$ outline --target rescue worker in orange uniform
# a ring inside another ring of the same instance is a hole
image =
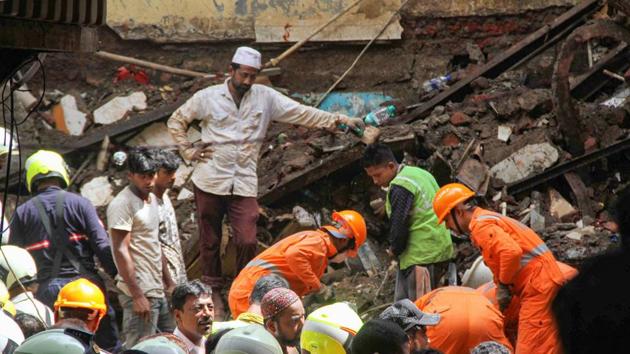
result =
[[[498,309],[494,307],[490,301],[474,289],[466,287],[449,286],[436,289],[416,300],[415,304],[422,312],[440,314],[440,321],[437,325],[425,327],[427,337],[431,348],[436,349],[448,354],[469,354],[473,348],[483,342],[492,341],[500,343],[512,350],[512,346],[504,333],[504,323],[503,316]]]
[[[229,305],[233,318],[237,317],[249,308],[249,298],[256,282],[260,278],[271,273],[283,277],[289,284],[291,289],[301,297],[307,294],[318,292],[323,293],[327,291],[327,287],[320,282],[320,278],[325,272],[329,262],[339,263],[344,261],[347,257],[356,257],[360,246],[365,242],[367,235],[366,223],[363,218],[358,212],[351,210],[345,210],[332,213],[332,225],[326,225],[317,230],[299,232],[284,239],[275,244],[251,260],[239,274],[233,282],[228,297]]]
[[[507,308],[503,312],[504,318],[504,330],[507,337],[514,346],[518,336],[518,325],[520,306],[520,300],[517,296],[513,296],[511,301]],[[499,307],[496,297],[496,284],[493,282],[489,282],[478,287],[477,290],[479,292],[492,302],[494,306],[498,309]],[[566,283],[578,274],[577,269],[559,261],[556,262],[562,273]]]
[[[564,282],[564,278],[551,251],[535,232],[518,221],[494,212],[478,207],[475,202],[475,193],[462,184],[454,183],[443,186],[434,197],[433,207],[439,222],[446,222],[446,226],[452,231],[462,236],[470,236],[473,244],[480,250],[485,263],[491,270],[497,287],[497,301],[501,310],[505,310],[510,303],[513,295],[520,297],[520,304],[516,353],[521,354],[539,353],[552,354],[561,352],[561,345],[551,311],[551,304],[559,288]]]

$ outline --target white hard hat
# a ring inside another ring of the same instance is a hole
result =
[[[262,325],[257,324],[253,324],[248,326],[234,329],[225,334],[219,341],[215,350],[215,354],[282,354],[283,350],[278,342]]]
[[[17,323],[9,316],[0,310],[0,353],[5,353],[6,349],[11,348],[15,349],[15,346],[22,344],[24,340],[24,336],[22,331]],[[6,351],[11,353],[13,351]]]
[[[37,268],[34,259],[27,250],[13,245],[4,245],[0,247],[4,255],[0,255],[0,279],[6,284],[7,288],[11,289],[18,279],[23,283],[29,283],[36,280],[37,272]]]
[[[467,269],[464,274],[462,280],[462,285],[468,287],[475,288],[475,289],[484,284],[493,281],[493,275],[491,271],[485,264],[483,261],[483,257],[479,256],[474,262],[471,268]]]

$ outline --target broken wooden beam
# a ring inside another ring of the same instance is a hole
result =
[[[362,144],[343,150],[334,152],[319,161],[315,165],[294,173],[286,177],[283,182],[266,190],[261,186],[258,199],[260,204],[272,204],[285,196],[317,181],[322,178],[327,176],[358,161],[362,157],[364,146]],[[382,142],[391,146],[392,150],[399,151],[415,143],[415,135],[406,135],[405,139],[395,138],[391,141],[385,140]]]
[[[588,225],[592,224],[595,220],[595,213],[592,207],[591,200],[588,194],[586,186],[582,180],[579,175],[574,172],[569,172],[564,174],[564,177],[568,183],[572,190],[574,195],[575,195],[584,225]]]
[[[592,14],[601,6],[599,0],[586,0],[569,10],[549,24],[544,26],[517,43],[502,54],[498,55],[484,65],[478,68],[471,74],[459,81],[449,88],[411,111],[402,118],[403,123],[413,121],[428,116],[435,106],[445,104],[449,101],[461,100],[465,95],[471,92],[470,84],[479,77],[494,78],[513,67],[524,62],[563,38],[572,30],[583,23],[588,15]]]
[[[580,113],[573,100],[570,88],[570,81],[571,71],[576,53],[592,39],[610,38],[620,42],[630,43],[630,31],[612,21],[604,20],[598,20],[581,27],[571,33],[563,44],[558,55],[555,65],[552,82],[553,102],[557,121],[568,150],[574,157],[584,153],[584,142],[586,138],[585,130],[579,118]]]
[[[507,188],[509,194],[515,194],[530,190],[544,183],[573,171],[607,157],[630,149],[630,137],[604,148],[583,155],[547,169],[541,173],[510,184]]]
[[[621,43],[616,47],[608,52],[590,68],[588,72],[579,76],[571,82],[571,95],[574,99],[583,100],[588,100],[611,80],[603,74],[602,69],[608,69],[617,72],[624,71],[630,67],[630,53],[627,43]]]

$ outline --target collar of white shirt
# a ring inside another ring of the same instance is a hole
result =
[[[173,333],[176,336],[183,340],[192,354],[205,354],[205,344],[203,341],[201,346],[198,346],[187,338],[179,329],[180,328],[176,328]]]

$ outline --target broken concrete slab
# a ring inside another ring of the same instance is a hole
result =
[[[549,211],[552,217],[558,221],[564,222],[571,221],[579,214],[578,210],[573,207],[556,189],[550,188],[548,192],[549,197],[550,201],[549,207]]]
[[[582,240],[584,236],[591,236],[596,234],[596,231],[594,226],[587,226],[582,228],[576,229],[564,235],[568,238],[573,240],[580,241]]]
[[[181,164],[178,168],[175,173],[175,179],[174,186],[175,188],[179,188],[183,186],[188,180],[190,176],[194,170],[194,167],[183,164]]]
[[[559,157],[558,151],[555,147],[548,143],[542,143],[538,144],[531,144],[515,152],[505,159],[492,167],[490,170],[492,177],[506,184],[513,183],[528,177],[534,174],[539,173],[550,167],[558,161]]]
[[[109,204],[113,199],[113,188],[111,184],[106,176],[100,176],[92,179],[88,182],[82,185],[80,189],[81,195],[89,200],[96,207],[105,206]]]
[[[506,142],[508,141],[512,133],[512,128],[509,126],[503,125],[499,125],[501,126],[498,126],[497,138],[501,141]]]
[[[67,134],[77,136],[82,135],[87,123],[87,115],[79,110],[77,105],[76,98],[71,95],[66,95],[61,98],[60,102],[53,107],[52,112],[57,130],[61,131]]]
[[[535,116],[539,116],[543,114],[551,111],[553,107],[551,97],[551,91],[547,89],[534,89],[530,90],[526,90],[521,94],[519,95],[518,100],[519,106],[525,111],[534,114]]]
[[[489,167],[485,164],[475,158],[468,158],[462,165],[456,177],[456,180],[464,184],[477,193],[477,195],[484,196],[487,192],[490,179],[488,175]]]
[[[147,146],[167,148],[170,147],[175,147],[176,143],[172,136],[169,132],[166,123],[161,122],[157,122],[152,124],[146,128],[139,134],[137,135],[128,142],[128,145],[136,147],[141,146]]]
[[[185,188],[182,188],[179,193],[177,197],[177,200],[188,200],[193,198],[194,196],[193,192]]]
[[[120,96],[113,99],[96,109],[93,113],[95,123],[106,125],[120,120],[126,117],[132,111],[138,111],[147,109],[147,98],[144,92],[135,92],[127,96]]]
[[[300,206],[295,206],[292,211],[293,211],[293,215],[295,219],[300,226],[305,228],[312,227],[317,227],[317,222],[314,216],[302,207]]]

